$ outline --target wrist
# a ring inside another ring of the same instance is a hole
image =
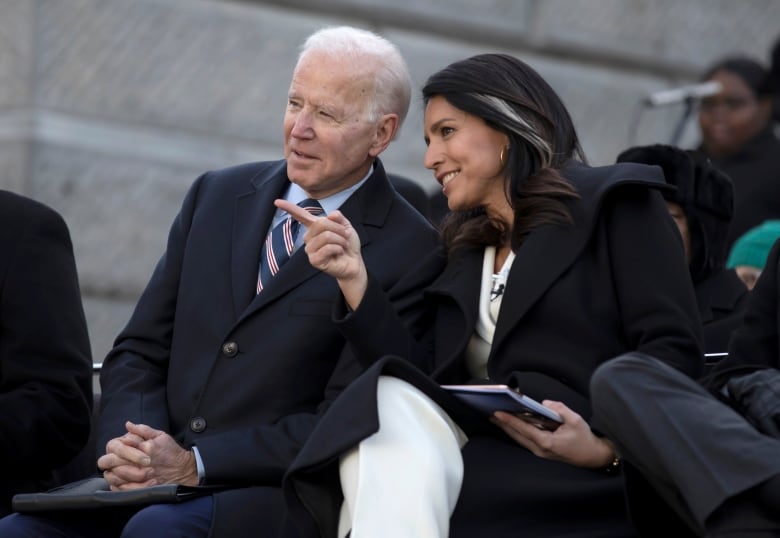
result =
[[[606,449],[602,460],[598,468],[599,468],[610,474],[618,472],[621,467],[621,458],[613,443],[609,439],[601,438],[603,446]]]
[[[368,285],[368,281],[367,270],[362,262],[357,272],[354,276],[347,278],[338,278],[337,282],[347,304],[352,311],[357,310],[366,292]]]
[[[612,459],[603,469],[607,474],[613,474],[618,472],[621,470],[622,462],[621,458],[620,458],[619,454],[615,453]]]

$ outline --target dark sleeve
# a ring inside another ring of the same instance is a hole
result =
[[[670,216],[659,192],[642,188],[627,186],[614,191],[608,212],[607,231],[609,235],[613,277],[621,312],[626,339],[630,348],[651,355],[690,376],[699,376],[703,367],[702,328],[694,291],[685,260],[679,232]]]
[[[166,386],[168,366],[183,256],[199,189],[205,176],[197,180],[186,195],[182,208],[172,224],[165,253],[159,261],[126,326],[116,339],[113,348],[103,362],[100,378],[101,390],[101,411],[99,416],[97,446],[98,454],[103,454],[105,445],[109,440],[124,434],[126,421],[144,424],[166,432],[170,431]]]
[[[390,294],[384,292],[376,281],[370,277],[366,294],[355,312],[348,311],[343,300],[337,303],[335,314],[337,324],[348,341],[358,360],[367,369],[382,356],[395,355],[410,361],[428,374],[433,370],[433,333],[435,306],[423,291],[440,273],[446,263],[443,251],[440,247],[423,259],[419,265],[413,268]]]
[[[702,380],[703,384],[713,390],[718,390],[730,377],[748,374],[763,368],[780,368],[780,341],[778,311],[780,307],[780,298],[777,293],[780,288],[780,275],[778,269],[780,254],[780,239],[774,245],[768,256],[766,264],[754,288],[749,294],[748,303],[742,325],[733,334],[728,348],[729,355],[715,366],[708,376]]]
[[[92,398],[92,364],[90,347],[70,235],[63,219],[52,210],[36,205],[28,212],[19,210],[16,219],[25,221],[17,238],[0,231],[0,236],[5,236],[3,251],[5,273],[0,272],[0,410],[0,453],[6,472],[24,474],[28,477],[40,475],[40,471],[53,469],[69,461],[84,445],[89,435]]]

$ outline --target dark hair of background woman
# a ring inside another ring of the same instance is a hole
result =
[[[723,59],[708,67],[700,78],[704,82],[720,71],[724,71],[732,73],[740,77],[757,98],[771,94],[771,89],[769,73],[761,64],[751,58],[743,57],[731,57]]]
[[[578,197],[575,188],[558,171],[572,156],[585,161],[571,117],[557,94],[539,74],[525,63],[511,56],[502,54],[481,54],[452,64],[431,76],[423,87],[423,100],[426,105],[434,96],[441,96],[456,108],[480,118],[493,128],[507,135],[509,140],[504,179],[506,196],[515,214],[511,237],[511,248],[515,251],[532,228],[548,223],[565,224],[572,222],[564,200]],[[441,227],[444,240],[450,252],[462,246],[503,244],[509,231],[508,223],[489,218],[482,207],[471,210],[451,212],[443,221]]]

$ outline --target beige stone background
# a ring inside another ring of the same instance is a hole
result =
[[[635,143],[669,142],[683,107],[644,109],[639,104],[647,93],[694,82],[703,68],[723,55],[742,52],[767,61],[770,46],[780,34],[780,0],[397,0],[0,0],[0,186],[38,199],[57,209],[67,221],[73,238],[95,360],[100,363],[128,317],[164,247],[168,228],[190,183],[204,170],[251,160],[281,157],[281,124],[288,82],[301,40],[323,25],[348,24],[373,29],[397,43],[408,60],[417,89],[427,76],[451,61],[479,52],[502,51],[520,56],[544,75],[569,106],[592,164],[609,164],[622,149]],[[422,165],[421,109],[417,94],[399,140],[383,156],[387,167],[433,190],[433,181]],[[681,144],[695,145],[698,134],[694,123],[687,124]]]

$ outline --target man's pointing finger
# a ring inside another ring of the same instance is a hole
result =
[[[296,220],[307,228],[319,218],[313,215],[305,209],[288,201],[282,199],[278,199],[274,201],[275,206],[287,212]]]

